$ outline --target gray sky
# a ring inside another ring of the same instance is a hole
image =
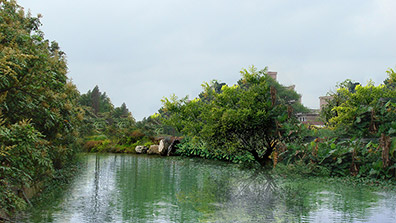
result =
[[[69,74],[81,93],[85,93],[96,85],[110,97],[115,106],[120,106],[124,101],[135,118],[139,120],[155,113],[161,106],[161,98],[169,96],[174,93],[180,97],[188,95],[193,99],[202,90],[200,85],[205,81],[216,79],[233,85],[240,77],[239,71],[251,65],[261,68],[268,66],[270,71],[278,71],[278,81],[285,85],[295,84],[297,92],[302,94],[303,104],[314,109],[319,107],[319,97],[334,89],[336,84],[348,78],[366,85],[369,78],[379,85],[386,77],[386,69],[396,67],[396,1],[392,0],[213,0],[57,0],[19,0],[18,3],[26,9],[30,9],[33,15],[42,14],[42,29],[48,39],[57,41],[63,51],[67,54]]]

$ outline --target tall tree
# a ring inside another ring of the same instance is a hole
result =
[[[132,116],[125,103],[121,103],[123,104],[119,107],[115,108],[114,115],[115,118],[125,118],[130,117]]]
[[[91,105],[95,114],[97,115],[100,111],[100,104],[101,94],[99,90],[99,87],[96,85],[92,91],[91,98]]]
[[[44,34],[39,28],[41,24],[40,19],[24,13],[23,9],[14,1],[0,0],[0,192],[0,214],[7,212],[25,202],[18,200],[17,190],[34,184],[37,179],[42,180],[52,175],[54,169],[62,168],[66,161],[71,159],[76,151],[73,149],[78,137],[79,123],[82,118],[82,113],[77,103],[79,94],[75,86],[68,80],[65,53],[61,51],[56,42],[50,42],[44,38]]]
[[[96,85],[92,91],[90,90],[86,93],[81,95],[79,101],[82,106],[91,107],[95,115],[97,115],[100,113],[105,113],[107,112],[112,113],[114,109],[114,107],[110,99],[107,95],[106,92],[100,92],[99,87]]]
[[[291,136],[296,128],[296,119],[291,113],[291,107],[293,103],[300,103],[296,100],[298,95],[291,90],[274,82],[272,78],[267,75],[267,68],[259,71],[253,66],[249,70],[241,70],[242,79],[234,86],[222,85],[221,90],[217,92],[215,88],[210,84],[204,84],[204,91],[200,94],[202,98],[210,98],[210,100],[195,99],[190,101],[185,98],[178,100],[175,96],[169,99],[164,98],[163,102],[164,106],[163,110],[166,123],[175,127],[186,135],[197,136],[208,144],[210,149],[213,153],[222,152],[233,154],[250,154],[261,166],[269,166],[272,162],[270,156],[277,145]]]

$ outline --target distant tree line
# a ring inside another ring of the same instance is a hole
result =
[[[98,134],[100,132],[112,135],[116,135],[117,131],[120,129],[125,129],[134,126],[136,122],[131,113],[124,102],[120,107],[115,107],[112,103],[110,99],[105,92],[100,92],[99,87],[95,86],[92,91],[90,89],[87,93],[80,95],[79,103],[86,113],[86,117],[84,121],[85,126],[83,131],[85,135],[91,135]]]

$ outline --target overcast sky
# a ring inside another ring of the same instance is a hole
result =
[[[169,96],[174,93],[180,97],[187,95],[194,99],[202,89],[200,85],[205,81],[216,79],[231,85],[235,83],[240,77],[239,71],[251,65],[261,68],[268,66],[270,71],[278,71],[278,81],[285,85],[295,84],[297,92],[302,94],[303,104],[314,109],[319,107],[319,97],[334,89],[336,84],[346,79],[350,79],[365,84],[371,79],[378,85],[387,77],[385,70],[396,67],[396,1],[392,0],[222,0],[32,0],[19,0],[18,3],[26,9],[30,9],[33,15],[42,14],[42,28],[47,39],[57,41],[67,56],[70,77],[77,86],[81,93],[85,93],[97,84],[102,92],[106,92],[116,106],[120,106],[124,101],[137,121],[155,113],[161,106],[161,98]]]

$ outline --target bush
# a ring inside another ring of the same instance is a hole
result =
[[[243,153],[243,151],[226,151],[218,149],[217,150],[213,149],[209,150],[208,145],[204,142],[200,140],[194,139],[189,137],[185,137],[177,146],[176,154],[183,156],[190,157],[199,157],[209,159],[220,160],[227,161],[235,163],[242,163],[246,164],[250,163],[254,163],[254,159],[251,155],[247,153]]]
[[[94,150],[100,145],[102,144],[102,141],[87,141],[84,145],[83,147],[85,151],[90,152]]]
[[[318,138],[313,141],[308,143],[296,143],[294,142],[287,144],[287,149],[283,152],[279,154],[278,161],[284,165],[289,166],[293,169],[297,165],[303,166],[307,169],[300,171],[303,172],[308,171],[308,173],[316,175],[316,174],[312,172],[314,167],[315,169],[322,168],[319,172],[328,171],[331,176],[350,176],[348,175],[363,177],[390,178],[394,176],[396,165],[396,156],[395,152],[396,148],[396,139],[393,139],[393,142],[389,152],[389,163],[392,165],[386,166],[383,165],[383,152],[378,143],[371,141],[364,143],[363,141],[354,139],[339,141],[335,138]]]

